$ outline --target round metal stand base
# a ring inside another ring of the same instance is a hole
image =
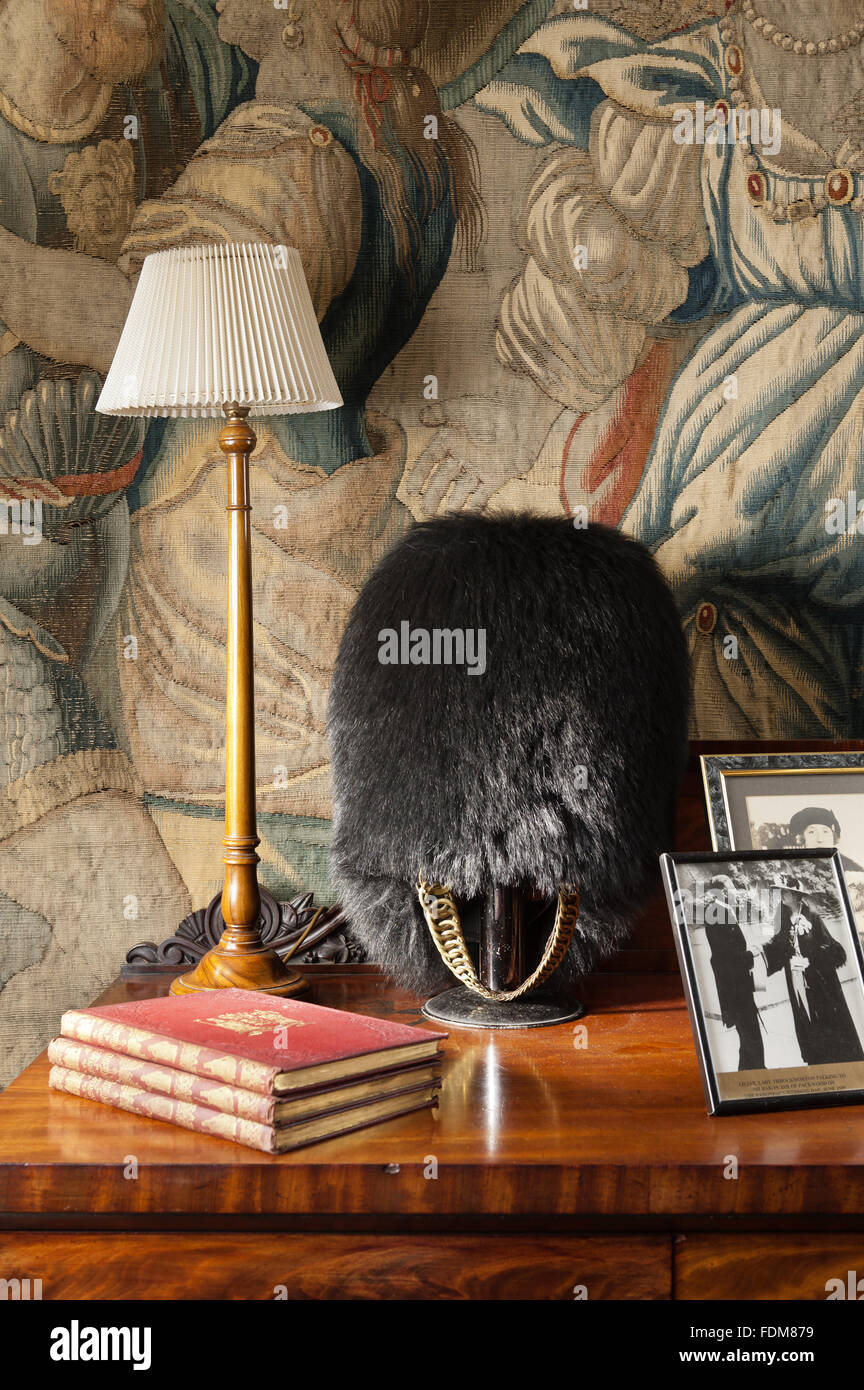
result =
[[[542,988],[518,999],[508,1002],[488,1000],[464,986],[457,986],[430,999],[423,1005],[422,1012],[426,1017],[458,1027],[502,1029],[519,1029],[551,1026],[579,1019],[585,1012],[584,1006],[575,999]]]

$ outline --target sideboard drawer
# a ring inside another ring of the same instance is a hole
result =
[[[678,1237],[675,1250],[675,1276],[676,1298],[684,1300],[826,1300],[831,1293],[849,1299],[851,1287],[857,1296],[864,1299],[864,1234],[772,1233],[748,1233],[739,1235],[699,1234]]]
[[[39,1280],[42,1299],[401,1299],[572,1300],[576,1298],[643,1300],[669,1299],[671,1290],[671,1250],[668,1236],[596,1236],[544,1234],[497,1235],[228,1233],[64,1233],[0,1232],[0,1279]]]

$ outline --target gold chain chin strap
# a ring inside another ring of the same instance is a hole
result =
[[[474,969],[463,933],[458,909],[450,888],[444,885],[429,884],[418,874],[417,891],[422,910],[434,942],[445,963],[460,982],[484,998],[504,1002],[519,998],[538,986],[552,974],[564,958],[573,936],[579,913],[579,892],[572,888],[560,888],[555,921],[539,964],[530,976],[515,989],[508,991],[491,991],[481,983]]]

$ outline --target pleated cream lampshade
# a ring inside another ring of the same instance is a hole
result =
[[[145,259],[123,333],[96,409],[104,414],[152,417],[217,417],[230,405],[246,407],[253,416],[320,411],[340,407],[343,401],[327,357],[299,255],[295,249],[261,243],[204,245],[155,253]]]

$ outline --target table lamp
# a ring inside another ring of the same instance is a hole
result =
[[[255,781],[253,612],[251,563],[249,458],[257,441],[247,417],[336,409],[343,402],[325,351],[298,251],[281,246],[255,243],[193,246],[153,254],[145,260],[121,338],[96,409],[110,415],[153,417],[228,417],[218,441],[227,458],[228,557],[225,866],[222,909],[226,930],[193,970],[172,981],[172,995],[236,986],[286,996],[305,989],[306,981],[263,942],[260,929]]]

